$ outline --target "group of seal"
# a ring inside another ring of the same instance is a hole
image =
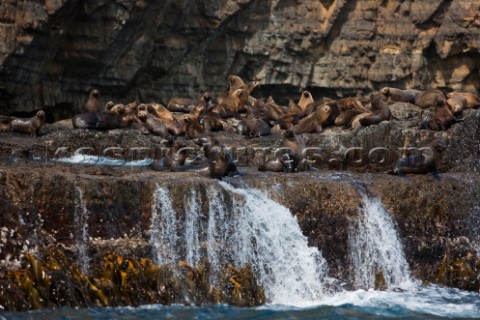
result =
[[[358,127],[376,125],[384,121],[394,120],[389,104],[396,102],[402,102],[417,106],[423,109],[430,108],[434,111],[430,120],[418,122],[421,129],[445,130],[458,121],[463,109],[480,107],[480,98],[473,93],[459,92],[451,92],[446,95],[440,90],[433,89],[424,91],[416,90],[404,90],[390,87],[386,87],[367,96],[336,99],[323,98],[316,101],[309,91],[302,92],[297,102],[290,100],[287,106],[278,105],[271,96],[265,99],[256,99],[251,94],[258,85],[258,81],[244,82],[239,76],[229,75],[226,90],[215,94],[206,91],[197,99],[177,97],[171,99],[166,106],[156,102],[144,103],[132,102],[125,104],[110,101],[105,104],[104,111],[100,107],[100,92],[96,89],[91,91],[82,113],[75,115],[72,120],[73,127],[78,129],[105,130],[128,128],[136,128],[143,134],[150,134],[162,137],[172,146],[179,137],[191,139],[200,144],[207,142],[218,147],[211,150],[222,150],[211,153],[210,162],[223,162],[225,168],[232,165],[227,150],[216,140],[212,139],[211,133],[218,131],[234,132],[249,138],[261,137],[281,132],[285,139],[285,150],[294,148],[297,152],[287,151],[278,153],[258,163],[258,170],[291,172],[306,169],[298,165],[302,151],[301,135],[307,133],[321,133],[326,127],[333,126],[354,129]],[[24,119],[18,118],[5,120],[13,131],[29,133],[35,137],[43,124],[45,117],[44,111],[39,111],[35,117]],[[155,169],[177,171],[183,165],[180,160],[164,159],[151,167]],[[210,176],[218,176],[221,170],[213,170]],[[203,170],[211,165],[203,162]],[[227,170],[229,174],[236,170]],[[217,154],[224,155],[218,159]],[[201,171],[198,166],[195,170]]]

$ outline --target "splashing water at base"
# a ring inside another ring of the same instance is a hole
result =
[[[82,190],[79,186],[75,184],[76,199],[75,202],[75,226],[77,227],[78,233],[76,236],[77,247],[77,251],[79,262],[80,268],[83,273],[87,273],[89,264],[88,251],[88,219],[89,213],[84,199]]]
[[[307,245],[307,240],[300,230],[297,220],[287,208],[273,201],[260,191],[252,189],[237,189],[226,183],[220,182],[221,186],[225,189],[241,198],[235,207],[235,233],[232,239],[241,253],[235,256],[236,264],[252,263],[261,283],[265,289],[267,297],[271,303],[291,305],[307,305],[317,302],[324,294],[324,282],[327,268],[326,263],[318,249]]]
[[[434,286],[428,286],[405,292],[362,290],[341,293],[324,299],[317,305],[305,308],[291,307],[292,306],[267,305],[256,308],[242,308],[226,305],[217,305],[201,307],[174,305],[170,306],[158,305],[146,305],[134,308],[130,307],[74,309],[62,308],[54,310],[45,310],[25,312],[5,312],[0,315],[8,319],[93,319],[130,319],[148,320],[165,319],[256,319],[270,320],[279,319],[292,319],[313,320],[324,319],[347,320],[355,319],[360,320],[385,319],[421,320],[446,319],[477,319],[480,312],[480,295],[476,293]]]
[[[415,283],[410,277],[410,272],[409,267],[404,255],[402,246],[397,233],[394,222],[379,200],[375,198],[368,197],[366,194],[362,194],[362,202],[363,206],[359,211],[359,215],[355,225],[349,228],[349,238],[350,254],[354,267],[355,285],[359,288],[373,288],[375,284],[375,279],[378,273],[381,272],[388,289],[399,287],[406,289],[415,287]]]
[[[269,199],[265,194],[253,189],[237,189],[226,183],[220,181],[219,185],[209,187],[209,208],[208,217],[201,212],[201,200],[193,188],[184,198],[185,208],[185,221],[176,221],[167,190],[157,186],[152,207],[151,240],[161,263],[166,251],[171,252],[168,256],[175,257],[171,262],[186,260],[192,264],[198,261],[204,256],[208,258],[214,274],[230,263],[239,266],[251,264],[260,283],[264,287],[268,301],[275,304],[304,305],[316,303],[324,294],[324,282],[326,278],[326,263],[317,248],[308,247],[306,238],[302,233],[296,219],[287,208]],[[202,226],[202,217],[208,220]],[[184,229],[182,237],[176,234]],[[232,197],[223,197],[225,193]],[[210,283],[216,283],[213,278]],[[176,242],[177,246],[171,245]],[[176,222],[178,226],[174,228]]]

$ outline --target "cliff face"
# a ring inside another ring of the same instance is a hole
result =
[[[51,120],[70,116],[83,105],[92,86],[101,90],[103,100],[153,100],[164,102],[176,95],[198,97],[205,90],[220,90],[224,88],[228,74],[237,74],[247,79],[260,79],[263,85],[255,92],[259,96],[272,94],[276,97],[296,97],[301,89],[308,88],[317,97],[324,95],[343,95],[370,91],[385,85],[422,88],[433,87],[472,90],[479,88],[480,0],[409,1],[377,0],[280,0],[190,1],[116,0],[112,1],[76,0],[15,1],[7,0],[0,3],[0,114],[26,112],[44,108]]]

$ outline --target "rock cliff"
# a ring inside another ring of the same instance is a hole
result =
[[[50,120],[69,117],[83,105],[92,86],[101,90],[103,102],[122,99],[165,102],[173,96],[199,97],[203,91],[224,89],[227,74],[237,74],[246,79],[260,79],[263,85],[255,92],[259,96],[271,94],[279,98],[297,97],[300,90],[307,87],[316,97],[365,93],[385,85],[409,88],[440,88],[474,90],[479,88],[480,4],[478,0],[401,1],[389,0],[285,0],[185,1],[121,0],[108,1],[78,0],[13,1],[5,0],[0,5],[0,114],[24,113],[44,108]]]

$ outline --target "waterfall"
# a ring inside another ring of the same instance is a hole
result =
[[[235,217],[235,230],[232,247],[236,248],[234,260],[239,264],[251,263],[265,289],[267,297],[273,303],[299,305],[318,302],[324,294],[324,284],[327,268],[326,263],[318,249],[308,246],[306,237],[302,233],[297,220],[287,208],[275,202],[258,190],[235,188],[221,181],[221,187],[240,198],[234,201]]]
[[[227,216],[227,210],[222,192],[221,193],[219,188],[209,187],[207,194],[210,195],[209,200],[209,212],[207,230],[207,255],[211,268],[211,277],[210,282],[213,284],[217,284],[217,279],[214,277],[221,272],[223,266],[221,261],[227,261],[228,257],[228,253],[223,249],[228,240],[229,234],[229,216]]]
[[[74,219],[76,230],[78,230],[76,236],[77,248],[77,252],[80,268],[83,273],[87,273],[89,264],[88,251],[88,218],[89,214],[84,198],[82,190],[76,183],[75,185],[76,198],[75,203],[75,214]]]
[[[213,279],[227,264],[232,263],[238,267],[248,264],[252,265],[259,282],[265,288],[266,296],[270,303],[292,305],[303,305],[317,302],[324,294],[324,285],[326,278],[326,263],[317,248],[308,247],[306,238],[302,233],[296,219],[287,208],[273,201],[260,191],[247,188],[235,188],[223,182],[207,187],[208,212],[203,213],[202,200],[193,187],[184,197],[185,211],[185,219],[176,221],[168,191],[157,184],[152,209],[151,240],[159,262],[163,263],[165,254],[171,257],[171,261],[186,260],[190,263],[194,263],[207,256],[212,270],[211,284],[215,284],[217,280]]]
[[[154,248],[154,255],[155,263],[160,264],[173,264],[177,263],[177,243],[178,239],[177,234],[177,227],[176,214],[171,203],[168,191],[157,184],[153,196],[153,202],[152,207],[150,241]]]
[[[410,275],[409,267],[403,252],[403,248],[396,230],[394,222],[379,200],[375,198],[368,196],[362,191],[362,206],[358,211],[358,218],[349,229],[349,239],[350,255],[354,268],[355,285],[360,288],[373,288],[375,284],[375,277],[381,272],[384,278],[387,288],[404,287],[413,285]]]
[[[185,236],[186,252],[186,256],[185,260],[191,264],[193,264],[201,259],[199,234],[204,230],[200,227],[201,223],[200,218],[201,214],[200,212],[201,208],[197,196],[195,189],[191,189],[190,194],[186,200],[187,205],[185,221]]]

